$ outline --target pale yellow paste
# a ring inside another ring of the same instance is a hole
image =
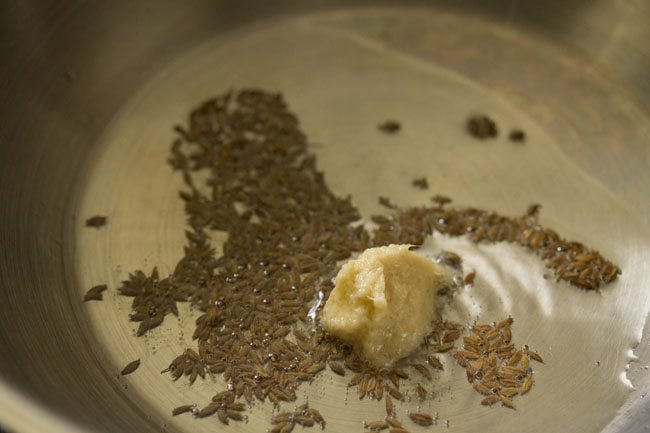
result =
[[[349,343],[373,365],[380,368],[390,365],[399,359],[407,356],[422,343],[423,339],[431,330],[431,326],[436,314],[437,293],[439,289],[451,285],[449,274],[428,259],[410,251],[407,244],[366,249],[358,258],[343,265],[336,278],[336,284],[323,309],[321,322],[327,331]]]

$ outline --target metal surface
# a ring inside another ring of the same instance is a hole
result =
[[[124,332],[127,308],[109,310],[110,297],[101,305],[106,315],[79,301],[85,285],[93,279],[108,278],[114,283],[134,266],[153,265],[161,257],[173,256],[177,241],[166,233],[182,234],[182,226],[153,228],[129,218],[125,228],[143,231],[152,242],[142,248],[164,252],[100,263],[105,251],[119,252],[119,230],[105,238],[89,239],[81,227],[86,211],[105,205],[105,209],[128,212],[116,205],[130,184],[125,180],[110,183],[110,173],[123,178],[133,161],[150,160],[146,173],[157,175],[152,183],[160,201],[149,208],[153,218],[169,212],[171,222],[182,221],[172,205],[176,187],[163,161],[170,136],[152,129],[168,130],[194,103],[231,85],[246,84],[236,71],[219,75],[230,83],[217,83],[182,81],[187,53],[217,37],[231,43],[278,20],[307,19],[316,11],[333,10],[317,19],[318,24],[374,50],[385,50],[409,63],[430,64],[455,73],[491,91],[512,107],[526,118],[563,152],[563,167],[578,166],[613,194],[597,192],[590,179],[567,183],[568,190],[584,187],[590,204],[605,196],[601,209],[613,208],[611,221],[602,215],[593,221],[606,227],[601,235],[584,235],[571,219],[580,205],[563,211],[558,203],[570,203],[560,184],[539,189],[542,196],[559,200],[549,205],[551,219],[627,263],[647,257],[650,216],[650,43],[650,5],[646,2],[575,1],[521,2],[424,2],[378,9],[376,2],[213,2],[197,0],[183,3],[162,1],[86,3],[13,2],[2,5],[0,88],[2,115],[0,119],[0,347],[0,422],[19,432],[62,431],[150,432],[183,428],[169,422],[168,410],[145,398],[148,384],[116,380],[113,373],[150,343],[127,343],[119,357],[120,344],[134,338]],[[619,417],[608,427],[611,432],[640,432],[645,430],[649,406],[642,398],[650,385],[644,366],[650,362],[650,342],[646,331],[636,350],[639,361],[631,364],[627,375],[638,390],[629,395]],[[305,118],[305,130],[326,147],[338,136],[325,133],[320,112],[306,95],[320,84],[304,82],[286,95],[291,108]],[[158,150],[137,140],[118,142],[130,114],[152,113],[153,94],[161,99],[160,127],[143,118],[143,136],[161,139]],[[321,160],[337,193],[348,185],[332,174],[340,162],[325,150]],[[524,197],[486,197],[482,207],[493,203],[506,212],[520,208]],[[629,253],[611,233],[629,234],[638,229],[638,241]],[[178,86],[167,99],[154,85],[167,82]],[[631,283],[648,285],[648,276],[636,268]],[[467,204],[476,204],[482,195],[476,192],[463,196]],[[117,329],[123,340],[107,339],[104,329]],[[390,107],[382,106],[366,122],[386,115]],[[168,382],[167,378],[148,373],[142,380]],[[169,359],[162,344],[157,359]],[[138,104],[127,104],[143,88]],[[115,322],[98,323],[97,318],[114,317]],[[373,199],[360,197],[362,210]],[[169,73],[149,83],[162,70]],[[333,101],[318,101],[331,109]],[[326,64],[344,66],[329,58]],[[284,82],[276,72],[275,84]]]

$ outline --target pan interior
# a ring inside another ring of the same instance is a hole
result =
[[[185,218],[178,192],[182,181],[165,162],[174,136],[172,126],[186,121],[188,112],[202,101],[232,88],[253,87],[282,93],[306,133],[330,188],[343,197],[349,193],[364,217],[383,212],[376,199],[383,195],[402,206],[427,205],[435,192],[451,196],[458,205],[491,209],[507,215],[521,215],[532,202],[542,203],[541,223],[566,237],[592,246],[624,269],[618,280],[600,292],[586,292],[544,277],[549,272],[533,254],[513,245],[475,245],[466,240],[434,236],[427,242],[426,254],[445,249],[461,253],[467,270],[477,270],[476,286],[461,290],[445,311],[446,318],[466,323],[476,319],[489,322],[513,315],[515,344],[527,344],[544,356],[546,363],[535,367],[536,385],[530,394],[517,400],[517,411],[479,406],[480,397],[467,383],[463,371],[447,356],[444,371],[434,378],[435,399],[419,405],[414,399],[399,406],[398,417],[405,418],[408,411],[436,413],[459,433],[498,428],[500,432],[602,431],[628,397],[632,386],[626,374],[632,348],[638,343],[649,307],[643,268],[650,258],[650,238],[642,219],[589,176],[573,159],[564,140],[575,140],[574,146],[587,146],[582,124],[571,135],[549,106],[552,96],[577,91],[569,85],[582,73],[566,54],[535,39],[525,39],[477,17],[408,9],[362,9],[344,12],[314,14],[256,24],[205,44],[166,67],[122,108],[105,132],[97,149],[77,213],[84,218],[98,214],[108,216],[108,225],[99,231],[79,226],[76,235],[76,268],[80,290],[105,282],[113,290],[132,270],[158,268],[163,276],[171,272],[183,253]],[[106,350],[105,368],[113,375],[131,360],[142,358],[141,368],[131,376],[116,379],[124,388],[124,398],[154,409],[156,422],[178,431],[206,432],[221,428],[216,419],[196,420],[189,416],[171,417],[171,408],[186,403],[206,404],[225,385],[221,379],[198,381],[190,388],[184,379],[175,382],[160,373],[179,352],[195,345],[191,338],[197,312],[185,307],[177,321],[169,315],[162,326],[139,339],[134,336],[135,324],[128,319],[130,301],[109,290],[103,302],[85,305],[98,344]],[[596,74],[581,78],[579,93],[586,99],[563,97],[565,109],[573,117],[607,119],[605,140],[641,140],[648,120]],[[323,412],[331,431],[361,430],[361,421],[383,418],[383,403],[358,400],[346,390],[347,379],[326,373],[298,395]],[[504,65],[486,67],[485,75],[500,72],[513,80],[497,92],[476,76],[458,72],[471,63],[480,70],[478,46],[498,47]],[[487,113],[499,124],[500,136],[494,141],[478,141],[467,135],[463,126],[469,114]],[[268,428],[272,406],[258,403],[240,429],[253,432]],[[396,119],[403,125],[399,135],[382,135],[375,126],[386,119]],[[516,128],[526,130],[527,142],[518,146],[506,140],[508,130]],[[426,175],[430,190],[412,188],[412,179]],[[403,47],[402,39],[417,33],[413,46]]]

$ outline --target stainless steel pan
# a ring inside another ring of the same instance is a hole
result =
[[[0,68],[0,328],[0,425],[18,433],[73,431],[122,432],[180,431],[177,425],[167,423],[171,406],[165,410],[141,396],[152,390],[116,379],[116,351],[99,338],[97,316],[79,301],[87,280],[105,276],[95,269],[112,267],[107,273],[116,282],[128,269],[115,270],[115,263],[98,263],[102,256],[79,244],[85,214],[80,214],[90,187],[107,195],[93,198],[95,206],[115,198],[110,183],[98,188],[92,172],[105,157],[118,169],[129,164],[129,146],[124,144],[122,158],[105,152],[106,132],[114,122],[132,96],[178,59],[213,39],[244,40],[255,29],[317,17],[366,43],[418,62],[435,64],[485,87],[534,116],[540,128],[553,137],[569,160],[616,196],[636,219],[632,226],[647,230],[650,223],[650,30],[650,3],[643,1],[451,1],[377,2],[355,1],[191,1],[77,2],[6,1],[1,7]],[[645,331],[627,375],[636,388],[606,430],[610,432],[645,432],[650,408],[646,396],[650,377],[642,367],[650,362],[650,339]],[[179,96],[178,114],[188,111],[189,105],[238,83],[236,78],[214,90],[188,83],[185,96]],[[162,134],[160,158],[155,164],[165,171],[164,158],[168,143]],[[154,187],[174,197],[174,184]],[[80,251],[89,252],[94,265],[79,259]],[[152,368],[147,380],[165,382]],[[145,241],[153,248],[166,242],[156,238]],[[236,51],[220,63],[237,63]],[[584,431],[567,419],[567,431]],[[322,70],[339,60],[323,58]],[[130,345],[124,349],[124,361],[134,353]],[[644,258],[650,246],[646,245],[635,253]],[[128,310],[121,309],[114,314],[125,318]],[[251,423],[242,429],[267,427]],[[172,125],[160,124],[159,129],[169,131]],[[647,274],[636,283],[650,283]],[[122,332],[115,341],[131,338]],[[377,119],[390,110],[382,107]],[[176,65],[171,74],[183,74]],[[100,326],[113,329],[112,322]]]

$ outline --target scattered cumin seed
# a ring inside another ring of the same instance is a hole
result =
[[[416,386],[416,391],[418,395],[418,397],[421,402],[425,400],[427,395],[427,392],[425,388],[419,383],[417,383]]]
[[[477,115],[469,118],[466,127],[468,132],[475,138],[483,140],[489,138],[493,138],[497,137],[498,133],[497,125],[492,119],[485,115]]]
[[[344,366],[339,363],[333,361],[329,361],[328,365],[331,370],[338,375],[342,376],[346,376],[345,375],[346,372]]]
[[[100,284],[102,285],[97,285],[91,288],[85,293],[84,298],[84,302],[94,300],[103,300],[103,296],[102,292],[108,289],[106,284]]]
[[[394,428],[398,428],[403,429],[403,426],[401,422],[394,418],[390,416],[386,418],[386,421],[390,426]]]
[[[446,204],[451,203],[452,201],[449,197],[438,194],[435,194],[431,199],[433,202],[437,204],[439,208],[441,208]]]
[[[444,368],[442,362],[435,356],[434,355],[430,355],[429,357],[428,355],[427,361],[431,367],[437,369],[441,370]]]
[[[415,178],[412,182],[412,186],[424,190],[429,188],[429,186],[428,181],[426,177],[418,177],[420,178]]]
[[[509,137],[510,141],[518,143],[521,143],[525,141],[526,137],[526,135],[524,131],[519,129],[515,129],[511,131],[510,130]]]
[[[395,209],[396,207],[390,200],[389,198],[383,196],[379,196],[378,200],[379,204],[389,209]]]
[[[99,228],[103,226],[106,225],[107,221],[107,217],[98,215],[87,219],[85,222],[86,227]]]
[[[474,282],[476,276],[476,272],[475,271],[471,271],[471,272],[464,276],[463,282],[467,285],[472,285]]]
[[[137,359],[127,364],[121,371],[121,375],[123,376],[128,375],[136,371],[140,365],[140,359]]]
[[[382,132],[388,134],[394,134],[400,131],[401,127],[400,123],[394,120],[386,120],[378,125],[378,129]]]
[[[394,407],[392,399],[390,395],[386,395],[385,400],[385,410],[388,417],[392,417],[394,413]]]
[[[374,431],[380,431],[389,428],[389,424],[385,421],[384,420],[380,420],[378,421],[374,421],[364,422],[364,428]]]
[[[409,416],[412,421],[417,424],[421,426],[431,426],[433,423],[433,419],[430,415],[421,413],[410,413]]]
[[[185,413],[190,412],[197,406],[193,404],[188,404],[190,405],[185,405],[179,406],[173,409],[172,412],[172,416],[176,416]]]

